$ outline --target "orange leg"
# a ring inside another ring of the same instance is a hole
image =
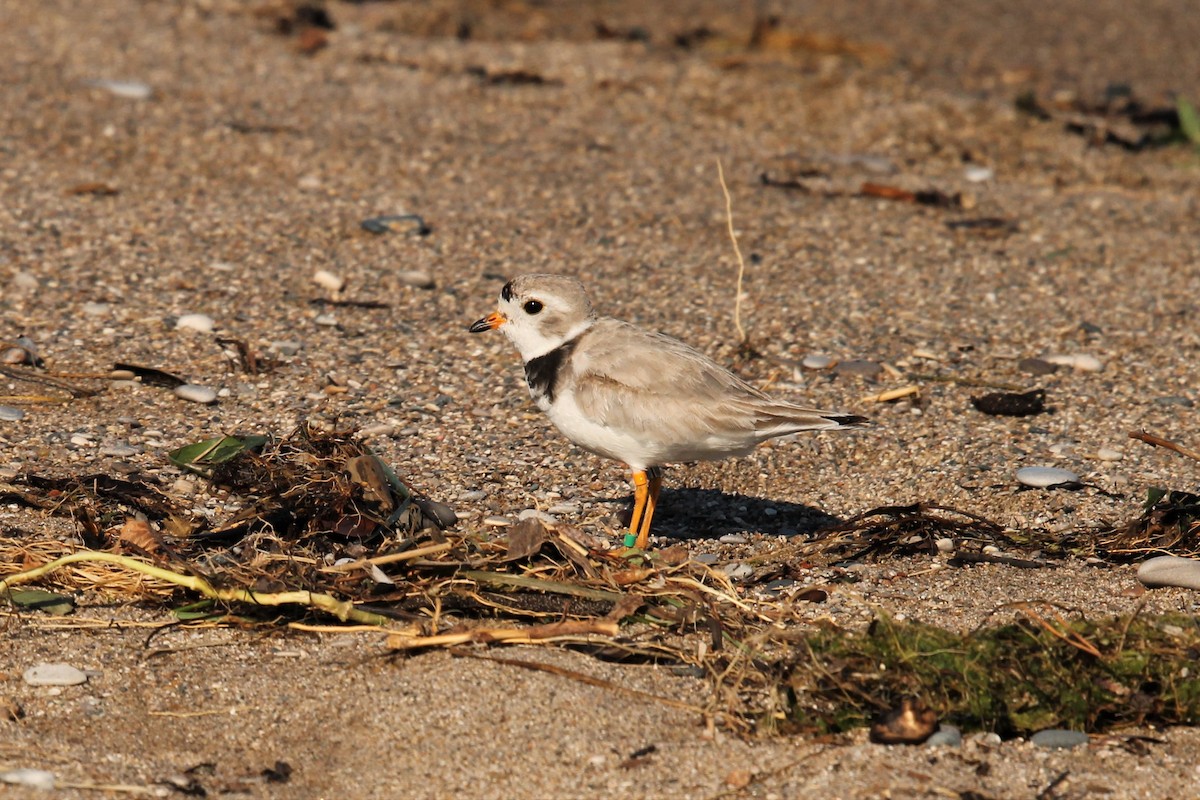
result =
[[[635,547],[642,549],[647,549],[652,518],[658,501],[663,479],[661,468],[651,467],[647,471],[634,471],[635,499],[635,507],[631,521],[630,532],[636,536]]]

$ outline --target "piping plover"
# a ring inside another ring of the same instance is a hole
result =
[[[635,502],[627,542],[645,549],[662,481],[662,467],[665,463],[723,459],[746,454],[770,438],[807,430],[838,430],[866,424],[865,417],[805,407],[770,398],[687,344],[615,319],[596,316],[582,282],[570,277],[550,274],[526,274],[509,281],[500,292],[499,309],[469,326],[473,334],[499,328],[516,346],[522,358],[529,391],[536,404],[568,439],[593,453],[625,463],[632,469]]]

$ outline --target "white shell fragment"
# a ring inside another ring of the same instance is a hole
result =
[[[140,100],[149,99],[153,94],[153,88],[142,81],[128,80],[97,79],[89,81],[88,85],[105,90],[115,96],[127,99]]]
[[[175,395],[182,399],[192,402],[203,404],[211,404],[216,402],[217,396],[217,392],[209,387],[191,384],[183,384],[174,389]]]
[[[30,686],[65,686],[78,685],[86,682],[88,678],[87,674],[77,668],[65,663],[42,663],[29,668],[23,673],[23,679]]]
[[[323,269],[315,272],[312,278],[314,283],[333,292],[340,292],[345,285],[345,279],[342,277],[329,271]]]
[[[54,773],[44,770],[29,768],[19,768],[10,770],[0,771],[0,783],[12,785],[17,785],[45,791],[53,791],[56,787],[56,778]]]
[[[210,333],[214,330],[215,322],[212,318],[205,314],[193,313],[181,315],[177,320],[175,328],[180,329],[187,329],[205,333]]]
[[[1082,372],[1098,372],[1104,370],[1104,364],[1095,356],[1083,353],[1074,354],[1048,354],[1041,359],[1048,363],[1069,367]]]
[[[829,368],[833,363],[833,358],[827,355],[821,354],[810,354],[805,356],[801,363],[803,368],[811,370],[821,370]]]
[[[1034,466],[1020,469],[1016,474],[1016,479],[1024,485],[1037,488],[1048,488],[1065,484],[1077,484],[1081,482],[1078,475],[1066,469],[1051,467]]]
[[[6,406],[0,406],[0,421],[18,421],[24,418],[25,412],[18,408]]]
[[[1159,556],[1147,560],[1140,565],[1137,572],[1137,579],[1146,587],[1179,587],[1200,590],[1200,560],[1173,556]]]

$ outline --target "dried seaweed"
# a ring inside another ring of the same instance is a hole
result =
[[[687,706],[737,731],[772,730],[838,731],[861,724],[910,696],[959,726],[1013,733],[1053,724],[1099,730],[1118,725],[1195,721],[1200,689],[1179,677],[1200,649],[1194,623],[1166,618],[1068,622],[1028,607],[1021,622],[964,635],[880,618],[865,635],[814,626],[803,602],[747,590],[783,575],[800,575],[816,564],[942,551],[949,540],[960,562],[999,558],[1013,566],[1044,566],[1046,562],[985,554],[987,544],[1018,553],[1017,535],[978,515],[931,503],[877,508],[819,532],[811,539],[783,543],[746,560],[755,571],[737,586],[722,570],[700,563],[679,547],[651,553],[607,546],[569,525],[527,520],[503,533],[442,529],[454,515],[413,491],[350,432],[301,428],[284,438],[218,437],[174,451],[172,459],[210,476],[210,490],[222,497],[221,514],[208,520],[142,478],[23,476],[0,486],[0,497],[76,520],[85,543],[0,534],[0,596],[23,584],[132,597],[172,607],[206,597],[205,618],[231,611],[272,624],[320,614],[380,627],[396,651],[521,643],[577,648],[606,659],[677,664],[706,677],[712,692]],[[1171,493],[1147,507],[1160,529],[1184,525],[1193,535],[1200,497]]]

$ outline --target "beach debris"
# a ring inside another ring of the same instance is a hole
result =
[[[1046,411],[1045,401],[1046,393],[1044,389],[1039,388],[1023,393],[1001,392],[989,393],[979,397],[971,397],[971,403],[976,409],[985,414],[996,416],[1008,416],[1019,417],[1036,415]]]

